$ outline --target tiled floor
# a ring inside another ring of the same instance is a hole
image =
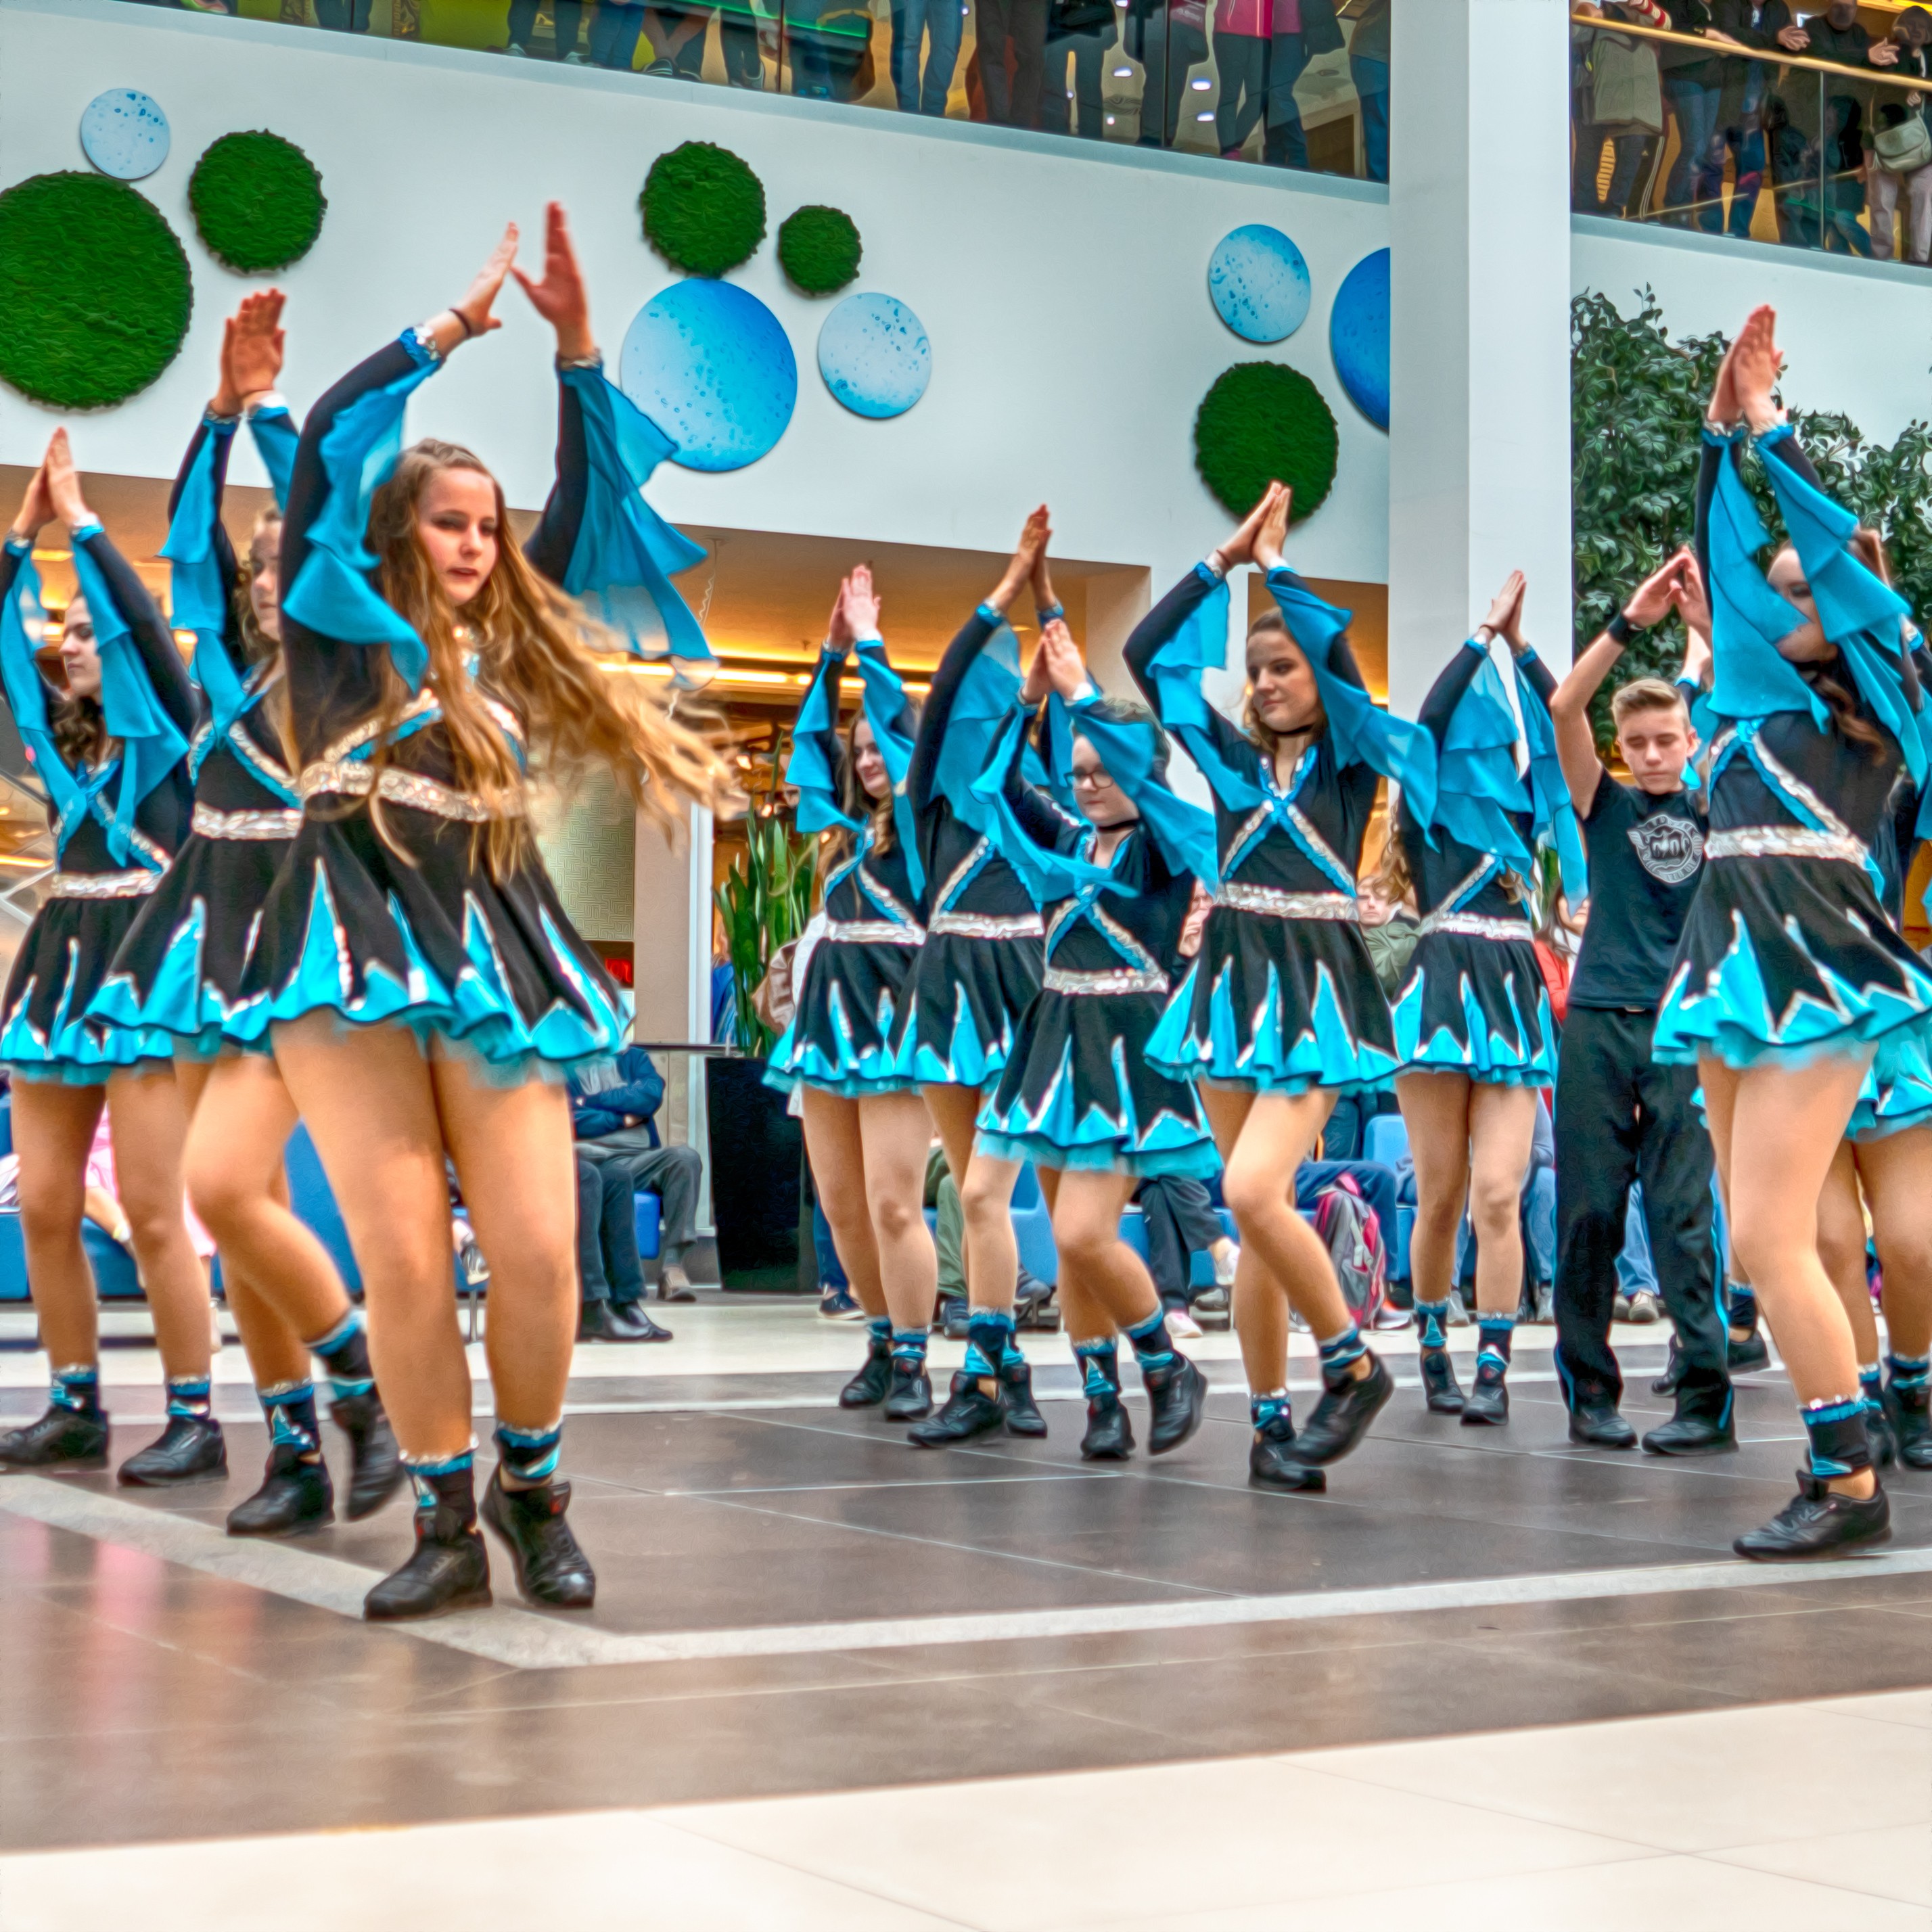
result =
[[[1245,1486],[1244,1410],[1228,1339],[1192,1345],[1216,1384],[1208,1426],[1177,1455],[1106,1468],[1080,1464],[1073,1375],[1058,1337],[1028,1336],[1052,1433],[922,1455],[879,1419],[830,1404],[861,1341],[798,1306],[674,1309],[671,1348],[580,1350],[566,1445],[579,1528],[602,1578],[595,1615],[567,1620],[520,1607],[500,1563],[498,1608],[412,1630],[370,1630],[354,1616],[363,1588],[407,1546],[404,1506],[292,1546],[236,1544],[220,1534],[224,1511],[252,1486],[263,1442],[228,1365],[233,1479],[170,1498],[116,1491],[108,1478],[0,1480],[0,1927],[110,1925],[525,1925],[1274,1928],[1346,1894],[1351,1924],[1635,1928],[1680,1921],[1768,1928],[1932,1926],[1932,1477],[1892,1480],[1898,1538],[1885,1556],[1824,1571],[1763,1571],[1730,1560],[1729,1539],[1787,1497],[1800,1434],[1779,1375],[1741,1390],[1741,1452],[1695,1462],[1575,1452],[1567,1444],[1543,1331],[1522,1331],[1510,1427],[1465,1431],[1405,1388],[1323,1498],[1260,1495]],[[153,1355],[130,1345],[106,1358],[121,1452],[143,1439]],[[1664,1412],[1645,1383],[1661,1355],[1655,1330],[1624,1334],[1634,1421]],[[34,1409],[40,1364],[18,1347],[0,1352],[0,1414]]]

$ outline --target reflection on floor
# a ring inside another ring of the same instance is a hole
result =
[[[569,1621],[523,1609],[500,1564],[500,1607],[410,1631],[370,1630],[353,1616],[366,1584],[406,1547],[404,1506],[292,1546],[234,1544],[218,1528],[264,1453],[244,1388],[224,1380],[235,1478],[167,1498],[115,1490],[109,1478],[0,1480],[0,1929],[18,1932],[88,1918],[148,1927],[450,1924],[803,1927],[1276,1927],[1299,1901],[1349,1896],[1352,1924],[1637,1928],[1680,1919],[1752,1926],[1926,1927],[1932,1809],[1932,1478],[1892,1478],[1898,1539],[1884,1556],[1822,1571],[1767,1572],[1730,1562],[1729,1538],[1788,1496],[1800,1432],[1780,1375],[1755,1376],[1740,1390],[1741,1452],[1687,1463],[1570,1450],[1541,1331],[1521,1330],[1511,1426],[1478,1432],[1423,1412],[1402,1336],[1388,1338],[1407,1387],[1323,1498],[1261,1496],[1244,1481],[1244,1408],[1227,1338],[1192,1344],[1216,1384],[1208,1426],[1174,1456],[1102,1468],[1078,1460],[1078,1402],[1060,1338],[1029,1336],[1052,1433],[922,1455],[877,1418],[831,1406],[860,1338],[799,1306],[676,1308],[671,1347],[580,1350],[566,1445],[578,1522],[603,1580],[595,1616]],[[142,1438],[152,1353],[124,1346],[106,1358],[122,1452]],[[1640,1426],[1666,1407],[1646,1391],[1663,1353],[1655,1329],[1621,1335]],[[36,1407],[37,1359],[0,1352],[0,1412]]]

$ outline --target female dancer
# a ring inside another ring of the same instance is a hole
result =
[[[226,1445],[211,1408],[208,1287],[184,1222],[181,1153],[186,1124],[167,1034],[104,1024],[86,1013],[111,958],[188,829],[191,790],[184,763],[196,710],[187,672],[166,620],[87,506],[64,430],[56,430],[0,552],[0,668],[15,722],[48,794],[58,868],[14,964],[0,1018],[0,1058],[10,1070],[22,1222],[29,1285],[52,1374],[50,1407],[34,1424],[0,1435],[0,1471],[99,1468],[106,1465],[110,1424],[100,1398],[96,1291],[81,1238],[86,1162],[104,1102],[112,1126],[118,1186],[167,1382],[167,1421],[161,1436],[120,1466],[122,1484],[160,1486],[224,1476]],[[56,673],[44,680],[37,652],[44,620],[31,553],[38,530],[56,518],[68,526],[79,586],[64,615]]]
[[[356,1520],[379,1508],[405,1480],[399,1452],[372,1378],[364,1328],[325,1247],[290,1210],[283,1153],[297,1115],[269,1053],[236,1051],[226,1030],[245,1005],[241,986],[262,908],[302,815],[293,776],[286,767],[278,600],[279,506],[257,520],[247,572],[239,570],[220,514],[232,439],[244,415],[281,501],[294,460],[297,432],[274,387],[283,362],[282,296],[274,291],[248,296],[226,328],[220,386],[176,478],[166,554],[173,562],[172,622],[196,634],[194,674],[207,709],[188,755],[195,800],[190,834],[130,928],[91,1012],[114,1024],[165,1031],[176,1038],[176,1079],[190,1121],[187,1166],[190,1193],[222,1251],[224,1286],[269,1426],[270,1447],[262,1486],[228,1516],[230,1534],[283,1537],[315,1530],[334,1520],[334,1488],[322,1455],[309,1356],[323,1361],[332,1388],[332,1419],[349,1436],[352,1466],[346,1514]],[[211,1161],[192,1124],[209,1088],[221,1090],[214,1110],[226,1126]]]
[[[1120,1215],[1141,1180],[1153,1174],[1210,1175],[1219,1162],[1192,1088],[1150,1066],[1145,1051],[1180,962],[1180,944],[1199,873],[1211,874],[1215,852],[1212,818],[1168,788],[1166,737],[1144,707],[1102,698],[1090,682],[1070,631],[1054,618],[1046,622],[1025,692],[1030,702],[1051,692],[1072,716],[1072,788],[1084,822],[1074,821],[1022,778],[1023,722],[1016,719],[980,789],[1002,807],[1006,848],[1048,910],[1044,987],[1026,1010],[999,1086],[982,1112],[975,1164],[1000,1180],[1009,1198],[1022,1162],[1034,1161],[1051,1208],[1061,1270],[1058,1292],[1089,1404],[1083,1458],[1118,1460],[1133,1448],[1132,1430],[1120,1401],[1118,1341],[1124,1332],[1137,1357],[1151,1408],[1150,1454],[1175,1449],[1200,1426],[1206,1379],[1172,1344],[1163,1304],[1144,1263],[1120,1237]]]
[[[1904,604],[1856,554],[1853,520],[1824,495],[1772,395],[1780,364],[1772,310],[1755,310],[1725,360],[1709,404],[1698,502],[1698,548],[1714,612],[1713,712],[1726,723],[1713,748],[1708,862],[1683,934],[1655,1033],[1654,1052],[1666,1061],[1696,1058],[1740,1262],[1764,1305],[1796,1390],[1810,1448],[1798,1495],[1772,1522],[1736,1539],[1739,1554],[1764,1561],[1829,1556],[1889,1536],[1888,1504],[1874,1472],[1851,1327],[1819,1256],[1819,1201],[1877,1042],[1932,1028],[1932,976],[1886,919],[1867,866],[1902,757],[1922,784],[1928,771],[1916,677],[1897,650]],[[1740,476],[1738,442],[1748,434],[1758,449],[1793,542],[1762,574],[1755,559],[1766,536]]]
[[[706,799],[723,793],[722,771],[704,743],[668,719],[640,680],[606,676],[594,652],[616,642],[538,574],[568,582],[586,547],[612,557],[643,512],[634,477],[599,470],[629,418],[602,374],[561,209],[550,208],[544,280],[518,279],[557,337],[560,392],[559,483],[525,551],[511,545],[500,487],[474,454],[447,443],[421,443],[393,460],[405,398],[460,344],[499,326],[490,313],[516,252],[513,226],[462,300],[367,359],[322,398],[302,430],[281,547],[282,638],[304,814],[269,899],[242,991],[273,1030],[274,1056],[334,1185],[365,1282],[374,1365],[418,1493],[415,1552],[365,1600],[370,1618],[414,1618],[489,1600],[488,1564],[476,1520],[469,1373],[454,1314],[445,1160],[452,1161],[493,1276],[488,1352],[499,1456],[482,1514],[509,1547],[524,1594],[554,1607],[588,1606],[596,1576],[565,1520],[570,1487],[556,1477],[575,1316],[574,1173],[563,1067],[615,1050],[622,1031],[616,992],[565,916],[527,828],[527,770],[567,776],[592,758],[610,765],[645,808],[668,820],[673,790]],[[244,1129],[213,1112],[210,1094],[197,1126],[197,1169]]]
[[[1013,1337],[1018,1257],[1010,1208],[1013,1179],[978,1173],[974,1134],[986,1090],[1009,1062],[1016,1023],[1041,986],[1043,927],[1040,911],[1005,850],[990,801],[974,789],[1017,705],[1022,684],[1005,614],[1030,580],[1042,625],[1060,615],[1046,573],[1045,553],[1052,532],[1045,506],[1030,514],[1001,580],[953,640],[934,674],[914,744],[906,788],[918,822],[921,861],[933,896],[926,940],[914,956],[902,1016],[899,1060],[917,1078],[959,1191],[964,1216],[968,1333],[968,1358],[940,1412],[913,1432],[924,1447],[963,1441],[1004,1424],[1013,1434],[1042,1436],[1047,1426],[1031,1395],[1030,1370]]]
[[[1421,1376],[1428,1408],[1472,1424],[1503,1424],[1509,1414],[1506,1378],[1523,1270],[1519,1204],[1532,1150],[1538,1091],[1556,1080],[1556,1030],[1522,901],[1537,837],[1557,826],[1568,831],[1568,877],[1579,885],[1581,854],[1546,707],[1556,682],[1520,635],[1525,579],[1513,572],[1480,626],[1437,680],[1418,714],[1436,744],[1438,778],[1432,823],[1421,820],[1405,793],[1399,801],[1387,861],[1391,897],[1413,880],[1421,935],[1391,1010],[1401,1069],[1396,1084],[1414,1160],[1418,1204],[1412,1246]],[[1481,1341],[1475,1385],[1466,1398],[1448,1354],[1444,1330],[1465,1197],[1478,1244],[1476,1290]],[[1521,732],[1488,653],[1492,638],[1505,637],[1515,656]],[[1517,776],[1518,745],[1528,749],[1527,771]]]
[[[1228,540],[1163,599],[1128,641],[1128,667],[1162,723],[1180,737],[1215,793],[1221,881],[1198,960],[1172,999],[1148,1052],[1163,1072],[1204,1082],[1202,1096],[1225,1161],[1224,1192],[1243,1238],[1235,1287],[1236,1321],[1252,1396],[1251,1480],[1288,1490],[1319,1488],[1318,1467],[1348,1453],[1394,1391],[1391,1378],[1361,1340],[1322,1241],[1294,1209],[1293,1182],[1339,1094],[1384,1087],[1396,1066],[1391,1022],[1356,919],[1356,880],[1379,770],[1399,779],[1423,823],[1433,814],[1434,749],[1427,734],[1374,709],[1346,640],[1346,616],[1315,597],[1282,561],[1289,493],[1276,484]],[[1228,569],[1252,561],[1262,566],[1278,608],[1249,628],[1247,730],[1238,730],[1208,704],[1198,688],[1202,670],[1226,656]],[[1307,1321],[1320,1346],[1324,1390],[1298,1442],[1290,1418],[1286,1374],[1291,1306]]]
[[[794,1022],[772,1053],[766,1080],[781,1089],[802,1087],[805,1132],[814,1181],[842,1264],[870,1321],[867,1360],[838,1397],[846,1408],[883,1405],[889,1419],[916,1420],[932,1408],[926,1352],[937,1290],[937,1257],[922,1210],[932,1120],[891,1044],[916,950],[923,941],[924,879],[904,793],[916,720],[885,654],[870,570],[862,566],[842,584],[816,674],[799,712],[786,779],[800,790],[800,829],[832,832],[821,867],[827,930],[808,964]],[[842,738],[837,730],[841,682],[848,656],[856,656],[863,685],[862,709]]]

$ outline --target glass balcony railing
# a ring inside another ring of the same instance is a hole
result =
[[[1607,0],[1600,12],[1572,15],[1573,206],[1579,212],[1801,248],[1926,265],[1932,253],[1932,80],[1919,79],[1918,9],[1898,16],[1888,39],[1874,37],[1856,22],[1839,28],[1822,14],[1750,48],[1708,30],[1698,35],[1660,31],[1640,23],[1648,8]]]
[[[800,97],[1384,182],[1388,179],[1390,0],[142,0],[308,28],[358,33]]]

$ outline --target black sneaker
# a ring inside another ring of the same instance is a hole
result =
[[[1644,1433],[1641,1445],[1646,1453],[1654,1455],[1682,1456],[1734,1450],[1738,1446],[1728,1402],[1720,1415],[1700,1414],[1680,1396],[1676,1412],[1671,1420]]]
[[[889,1420],[914,1421],[930,1414],[933,1407],[931,1384],[924,1360],[900,1362],[896,1360],[890,1364],[890,1385],[884,1400],[884,1414]]]
[[[492,1604],[487,1550],[478,1526],[443,1503],[418,1509],[413,1522],[417,1546],[408,1560],[397,1570],[375,1585],[364,1598],[364,1615],[366,1621],[414,1621]]]
[[[1461,1414],[1466,1400],[1457,1378],[1451,1358],[1444,1350],[1424,1350],[1418,1356],[1418,1367],[1425,1395],[1426,1408],[1430,1413]]]
[[[1874,1468],[1882,1468],[1894,1466],[1899,1460],[1899,1445],[1889,1410],[1881,1401],[1878,1405],[1868,1404],[1865,1413],[1866,1430]]]
[[[1894,1382],[1886,1388],[1885,1400],[1902,1466],[1917,1469],[1932,1470],[1932,1389],[1922,1385],[1915,1388],[1901,1388]]]
[[[1250,1452],[1250,1481],[1255,1486],[1288,1491],[1319,1493],[1326,1491],[1325,1471],[1307,1465],[1298,1454],[1292,1419],[1281,1415],[1254,1432]]]
[[[1801,1561],[1827,1558],[1890,1540],[1888,1500],[1882,1486],[1875,1486],[1871,1496],[1861,1499],[1829,1490],[1824,1480],[1802,1471],[1798,1473],[1798,1493],[1769,1523],[1736,1538],[1732,1548],[1739,1556],[1760,1562]]]
[[[225,1523],[228,1535],[276,1539],[308,1534],[331,1525],[334,1520],[333,1488],[328,1472],[319,1455],[309,1460],[296,1444],[278,1443],[271,1448],[261,1488],[230,1512]]]
[[[962,1341],[968,1338],[970,1330],[968,1301],[964,1295],[942,1298],[938,1313],[938,1324],[950,1340]]]
[[[1615,1404],[1606,1400],[1580,1402],[1569,1410],[1568,1438],[1573,1443],[1596,1448],[1627,1450],[1636,1446],[1637,1432],[1618,1412]]]
[[[224,1440],[220,1425],[212,1416],[170,1416],[160,1438],[124,1461],[117,1472],[117,1482],[127,1486],[166,1486],[224,1478],[228,1473]]]
[[[391,1425],[377,1393],[372,1389],[368,1394],[334,1401],[329,1408],[330,1419],[349,1437],[351,1452],[351,1472],[346,1513],[349,1520],[359,1520],[374,1513],[406,1484],[407,1475]]]
[[[1318,1466],[1336,1461],[1352,1451],[1376,1416],[1394,1394],[1394,1381],[1384,1364],[1371,1352],[1366,1357],[1371,1366],[1367,1374],[1359,1377],[1345,1372],[1336,1384],[1325,1387],[1299,1438],[1298,1460]]]
[[[1505,1426],[1509,1418],[1509,1398],[1505,1368],[1499,1369],[1480,1364],[1474,1382],[1465,1398],[1460,1418],[1462,1426]]]
[[[1204,1376],[1190,1359],[1177,1353],[1171,1362],[1157,1369],[1142,1370],[1142,1379],[1151,1409],[1149,1454],[1159,1456],[1179,1447],[1199,1428],[1204,1418],[1208,1386]]]
[[[961,1371],[954,1374],[948,1399],[936,1415],[914,1426],[908,1433],[912,1445],[926,1448],[950,1446],[1000,1429],[1004,1418],[1000,1394],[986,1393],[981,1387],[982,1378]]]
[[[1048,1432],[1046,1420],[1036,1404],[1031,1388],[1030,1365],[1023,1360],[1004,1366],[1000,1371],[1001,1396],[1005,1412],[1006,1426],[1009,1434],[1024,1438],[1045,1438]]]
[[[1136,1445],[1130,1418],[1116,1393],[1088,1399],[1088,1425],[1079,1448],[1082,1459],[1090,1460],[1124,1460]]]
[[[109,1421],[105,1414],[92,1416],[52,1403],[38,1420],[24,1426],[0,1433],[0,1472],[50,1472],[104,1469],[108,1465]]]
[[[595,1572],[565,1520],[572,1493],[568,1481],[552,1480],[530,1489],[511,1492],[504,1486],[500,1466],[485,1491],[481,1508],[482,1520],[502,1539],[512,1553],[519,1592],[530,1602],[554,1608],[586,1610],[593,1606],[596,1586]]]
[[[1770,1360],[1769,1348],[1761,1329],[1755,1327],[1742,1340],[1734,1334],[1727,1334],[1727,1366],[1732,1375],[1768,1367]]]
[[[838,1402],[842,1408],[854,1408],[877,1406],[885,1400],[892,1379],[892,1361],[890,1338],[870,1336],[866,1364],[840,1391]]]

